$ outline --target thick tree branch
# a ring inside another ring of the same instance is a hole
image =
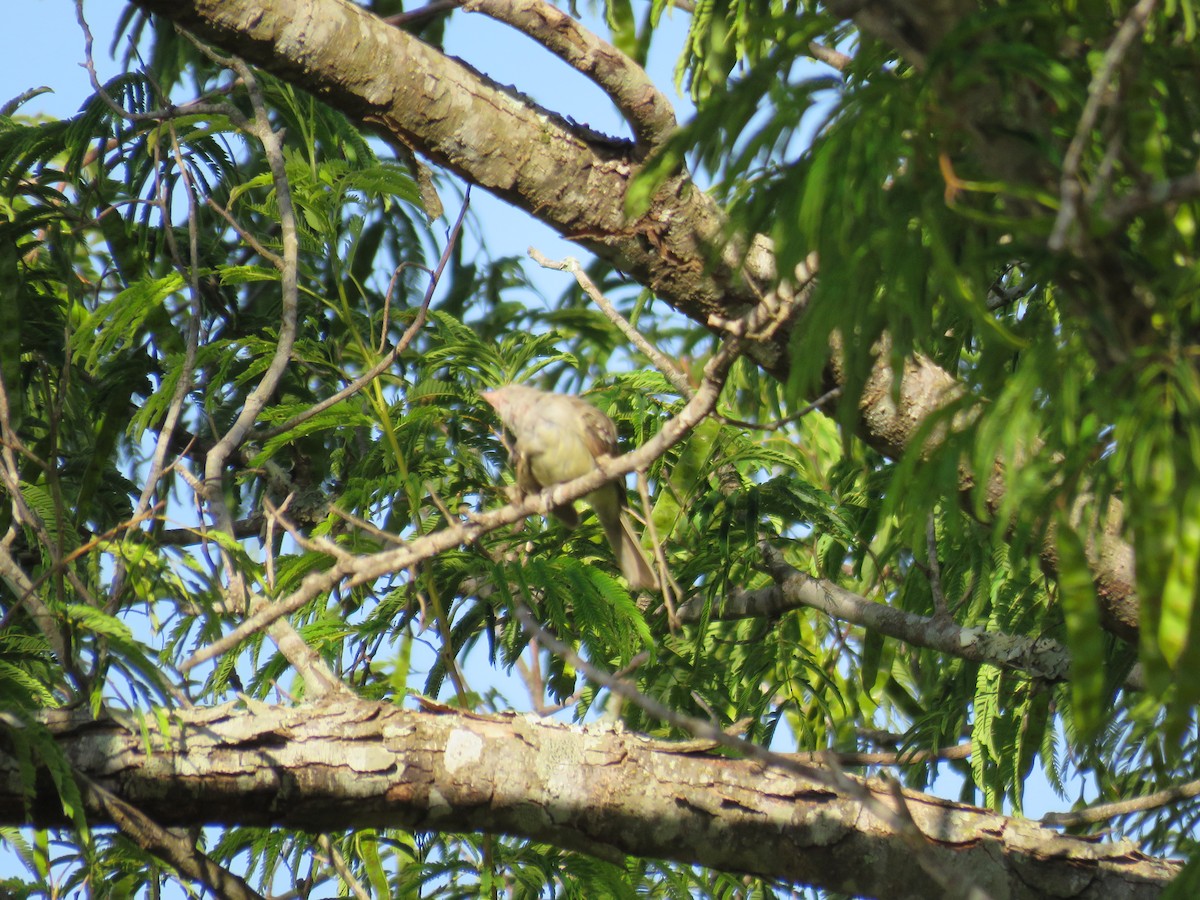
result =
[[[856,894],[922,899],[942,895],[892,828],[860,803],[834,789],[748,761],[678,751],[671,744],[595,727],[582,729],[517,717],[404,711],[393,706],[343,699],[326,705],[284,708],[255,704],[173,713],[165,735],[155,715],[144,718],[146,731],[72,714],[55,715],[49,725],[67,756],[84,775],[167,826],[225,823],[296,828],[311,832],[380,827],[511,834],[616,859],[628,854],[702,864]],[[1179,869],[1178,864],[1147,858],[1127,841],[1108,843],[1060,834],[1044,826],[903,790],[903,803],[945,875],[964,874],[997,898],[1153,898]],[[0,752],[0,824],[20,824],[25,802],[15,761]],[[31,803],[36,822],[63,825],[61,806],[46,777]],[[861,782],[885,804],[896,803],[894,788],[875,782]]]
[[[707,325],[713,316],[735,318],[759,301],[763,290],[777,281],[768,240],[756,239],[747,244],[729,240],[720,208],[682,172],[662,186],[643,217],[630,221],[624,210],[626,190],[636,170],[632,144],[607,138],[572,123],[377,18],[348,0],[228,0],[138,0],[138,5],[165,18],[303,88],[393,140],[403,143],[532,215],[621,269],[696,321]],[[786,327],[767,340],[749,342],[745,351],[759,364],[779,375],[786,372]]]

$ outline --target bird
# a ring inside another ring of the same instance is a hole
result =
[[[617,455],[617,429],[611,419],[597,408],[577,396],[545,391],[521,384],[510,384],[481,394],[482,398],[494,409],[513,439],[510,454],[518,488],[525,493],[532,493],[582,476],[596,469],[598,458]],[[611,481],[584,497],[596,514],[623,574],[632,589],[652,589],[658,584],[634,532],[627,512],[624,486]],[[552,513],[569,527],[577,526],[579,517],[573,502],[553,508]]]

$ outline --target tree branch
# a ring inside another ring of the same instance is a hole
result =
[[[1045,824],[1054,826],[1073,827],[1085,826],[1107,821],[1116,817],[1158,808],[1180,800],[1192,799],[1200,795],[1200,780],[1196,780],[1147,795],[1126,800],[1095,804],[1078,810],[1067,812],[1051,812],[1042,817],[1041,821]]]
[[[1092,139],[1096,121],[1112,80],[1126,53],[1136,37],[1140,34],[1157,4],[1157,0],[1139,0],[1119,28],[1094,75],[1088,89],[1088,98],[1063,161],[1060,185],[1060,207],[1047,244],[1052,251],[1062,251],[1068,245],[1068,234],[1079,215],[1079,202],[1084,190],[1078,179],[1079,169],[1086,146]]]
[[[722,620],[756,617],[772,618],[801,607],[817,609],[839,619],[917,647],[935,650],[958,658],[1020,672],[1051,683],[1067,682],[1070,674],[1070,654],[1066,647],[1051,638],[1034,638],[960,626],[948,617],[925,617],[869,600],[829,581],[812,577],[788,564],[779,550],[764,542],[760,546],[769,572],[776,583],[766,588],[735,591],[710,613],[710,618]],[[704,617],[703,598],[696,597],[678,609],[681,622],[698,622]],[[1135,670],[1125,684],[1128,688],[1141,689],[1140,670]]]
[[[514,27],[542,45],[598,85],[610,98],[632,127],[636,141],[643,153],[661,144],[676,128],[673,106],[650,79],[644,70],[623,53],[582,26],[565,12],[541,0],[464,0],[461,7],[468,12],[480,12]]]
[[[628,142],[609,139],[576,125],[381,20],[349,0],[138,0],[137,4],[307,90],[349,116],[428,157],[532,215],[641,282],[695,321],[708,325],[712,316],[737,317],[760,301],[763,290],[778,281],[767,239],[730,240],[722,210],[682,172],[662,185],[642,218],[630,221],[624,209],[626,190],[637,166]],[[766,339],[748,342],[745,350],[759,365],[779,375],[786,373],[786,327]]]
[[[732,336],[706,366],[703,381],[689,402],[651,440],[627,454],[608,460],[598,461],[596,471],[529,496],[517,502],[430,534],[396,548],[339,561],[326,570],[307,575],[293,594],[270,604],[262,603],[233,631],[197,652],[180,666],[184,672],[235,647],[241,641],[276,622],[345,581],[349,587],[369,583],[389,573],[401,571],[449,549],[474,542],[488,532],[535,514],[548,515],[551,510],[588,494],[617,477],[648,466],[700,423],[715,407],[729,369],[748,339]],[[771,304],[762,304],[744,318],[743,330],[748,337],[769,326],[773,316],[787,314]]]
[[[199,850],[193,839],[165,828],[144,813],[90,778],[77,776],[81,782],[82,793],[92,808],[113,824],[136,845],[170,864],[183,876],[196,881],[211,889],[217,896],[229,900],[263,900],[262,896],[251,889],[243,879],[233,874]]]
[[[921,899],[942,894],[892,827],[841,791],[746,760],[717,757],[601,727],[573,727],[516,716],[478,716],[440,707],[430,713],[344,698],[326,704],[284,708],[252,703],[168,714],[144,718],[145,729],[91,720],[87,713],[51,714],[47,722],[70,761],[90,778],[166,826],[218,823],[296,828],[315,833],[379,827],[519,835],[614,860],[626,854],[707,865],[849,893]],[[1113,900],[1156,897],[1181,865],[1145,857],[1128,841],[1105,843],[906,790],[899,792],[931,855],[948,878],[969,877],[994,895],[1020,900],[1053,896]],[[16,761],[0,752],[0,825],[23,824],[26,806]],[[29,804],[35,821],[43,826],[63,823],[62,805],[46,778]],[[886,804],[897,802],[891,786],[854,779]]]

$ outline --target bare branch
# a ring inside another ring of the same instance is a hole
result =
[[[24,606],[33,622],[64,669],[77,678],[78,673],[68,649],[67,635],[60,629],[57,617],[37,593],[35,586],[10,552],[6,541],[0,541],[0,577],[11,589],[17,601],[0,618],[0,625],[6,624],[9,617],[18,609]]]
[[[1049,248],[1055,252],[1063,250],[1067,243],[1069,231],[1079,216],[1079,203],[1083,189],[1078,177],[1084,151],[1091,140],[1096,121],[1114,75],[1135,38],[1140,34],[1157,4],[1157,0],[1139,0],[1119,28],[1094,75],[1088,89],[1088,98],[1080,117],[1075,133],[1064,157],[1060,186],[1060,207],[1048,241]]]
[[[299,588],[287,597],[258,609],[229,634],[195,653],[179,667],[184,672],[235,647],[239,642],[295,611],[344,580],[350,587],[370,582],[390,572],[401,571],[446,550],[478,541],[485,533],[535,514],[547,515],[553,509],[592,492],[609,481],[650,464],[677,443],[713,411],[730,367],[747,340],[764,328],[770,328],[784,311],[773,303],[752,309],[739,329],[749,337],[730,338],[706,365],[704,377],[694,396],[650,441],[622,456],[597,461],[596,471],[529,496],[519,501],[395,548],[334,565],[328,570],[307,574]]]
[[[285,264],[282,258],[261,244],[255,235],[243,228],[233,215],[210,196],[206,200],[207,205],[221,216],[236,231],[238,235],[248,246],[282,272]]]
[[[631,125],[638,145],[645,151],[660,144],[677,128],[673,107],[641,67],[623,53],[580,25],[565,12],[541,0],[464,0],[461,7],[468,12],[482,12],[523,32],[593,81],[609,96]]]
[[[1175,802],[1200,796],[1200,780],[1196,780],[1140,797],[1132,798],[1128,800],[1097,804],[1078,810],[1067,812],[1051,812],[1042,817],[1041,822],[1048,825],[1071,827],[1094,824],[1106,821],[1119,816],[1146,811],[1167,805]]]
[[[532,259],[545,268],[571,272],[585,293],[633,345],[645,355],[679,392],[682,397],[689,398],[693,395],[694,389],[684,373],[670,360],[647,340],[616,308],[592,281],[576,258],[568,257],[560,261],[550,260],[536,248],[530,247],[528,252]]]
[[[144,850],[162,859],[178,870],[184,877],[198,881],[206,886],[219,897],[231,900],[265,900],[241,878],[233,874],[201,851],[187,834],[170,830],[160,825],[149,816],[82,773],[76,771],[75,776],[87,800],[117,826],[124,835]]]
[[[260,141],[271,171],[279,211],[283,251],[281,277],[282,310],[277,344],[271,361],[259,382],[250,393],[234,422],[208,453],[205,463],[205,483],[210,502],[222,509],[220,482],[226,459],[242,442],[251,429],[277,387],[289,363],[297,331],[299,238],[281,141],[273,130],[262,93],[253,74],[247,65],[238,59],[231,62],[246,85],[256,116],[248,130]],[[220,519],[222,529],[233,524],[227,511]]]
[[[318,839],[318,843],[322,850],[328,855],[331,865],[358,900],[370,900],[370,895],[355,876],[347,864],[343,855],[340,851],[332,842],[328,835],[321,835]]]

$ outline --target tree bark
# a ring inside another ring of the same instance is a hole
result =
[[[856,792],[871,791],[879,802],[910,816],[921,836],[898,832],[851,792],[741,760],[695,752],[694,744],[675,745],[598,727],[571,727],[520,716],[481,716],[453,711],[417,712],[344,698],[321,705],[283,708],[254,703],[146,716],[142,723],[95,722],[80,714],[53,714],[48,726],[75,769],[165,827],[222,824],[287,827],[315,833],[374,827],[501,833],[546,842],[610,859],[631,855],[674,860],[869,896],[903,898],[945,896],[945,883],[979,887],[995,898],[1154,898],[1178,870],[1177,864],[1145,857],[1129,841],[1111,843],[1060,834],[1049,827],[842,775]],[[27,800],[38,825],[66,824],[50,779],[43,771],[34,797],[24,796],[16,761],[0,751],[0,825],[23,824]]]

